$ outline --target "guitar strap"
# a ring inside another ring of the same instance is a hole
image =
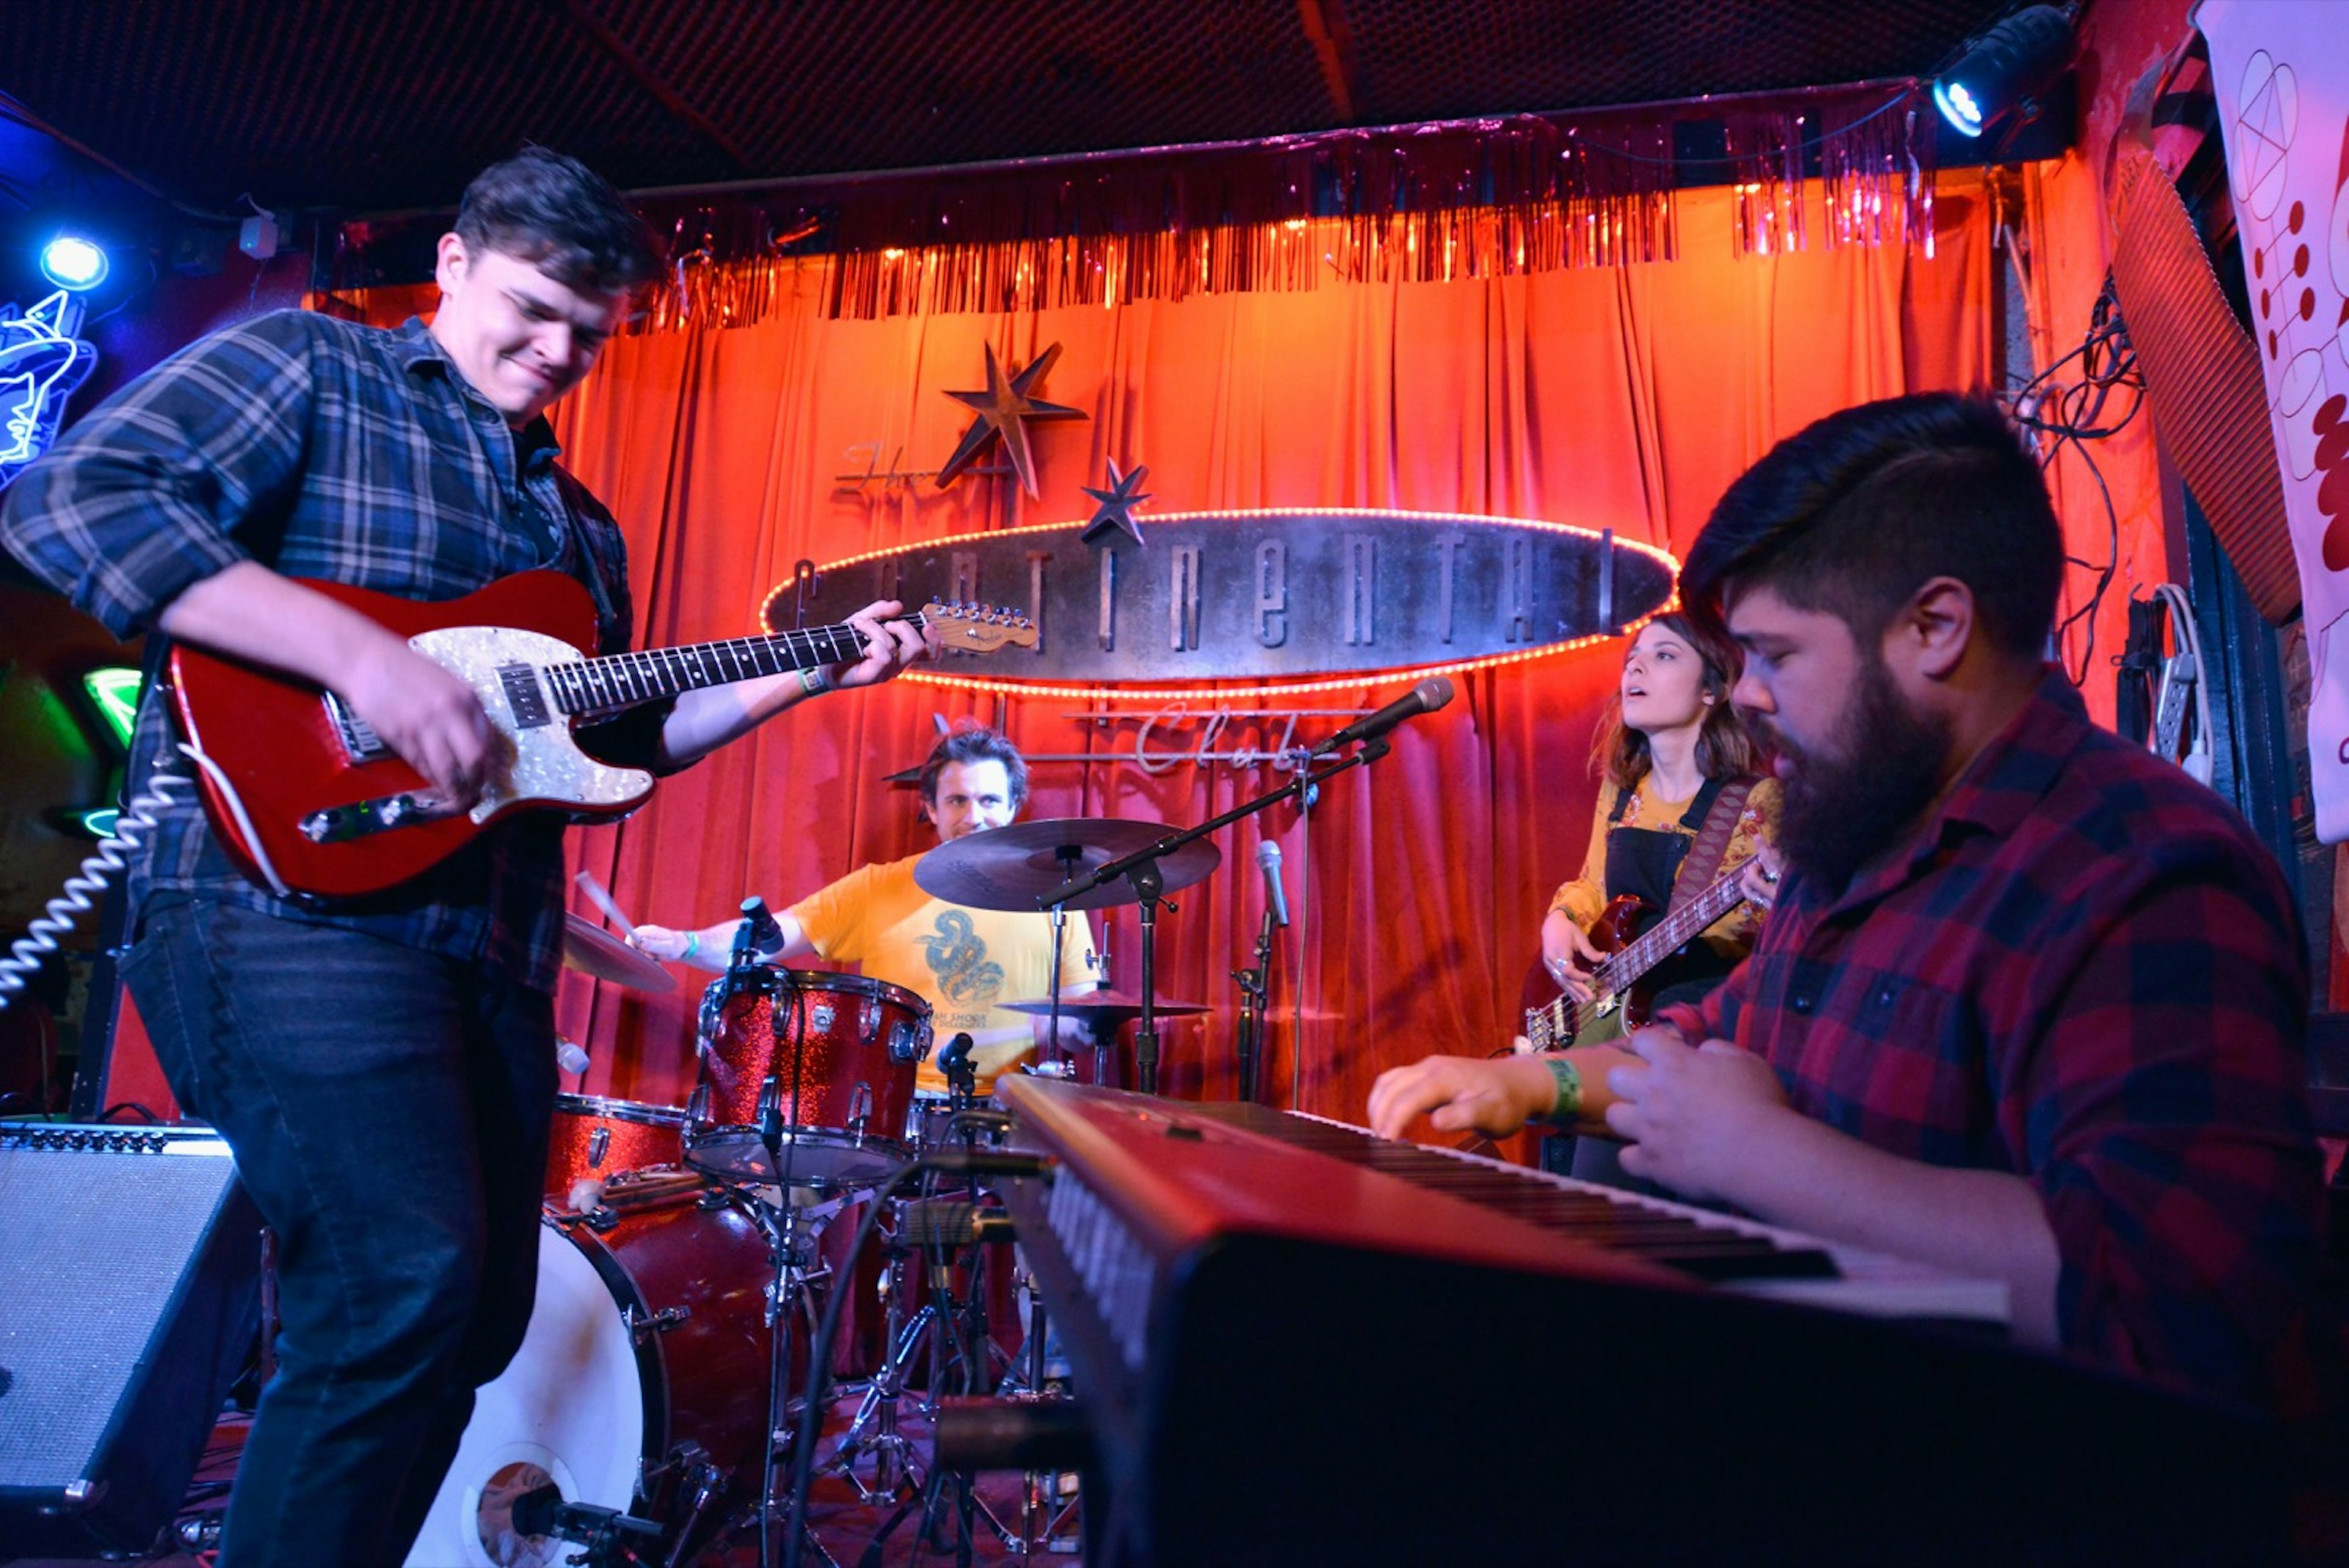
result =
[[[1702,824],[1675,878],[1670,906],[1675,909],[1710,887],[1718,878],[1745,802],[1758,779],[1751,775],[1730,781],[1710,780],[1688,815],[1683,817],[1683,826],[1692,826],[1692,817]]]
[[[574,574],[589,591],[598,614],[598,647],[593,652],[602,653],[618,621],[618,610],[612,601],[605,579],[605,564],[594,542],[595,529],[588,520],[585,504],[593,501],[584,486],[557,463],[552,471],[557,491],[564,504],[561,525],[572,543],[580,567]]]

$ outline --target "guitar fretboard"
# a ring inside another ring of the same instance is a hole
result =
[[[698,689],[863,659],[865,644],[852,626],[839,625],[615,655],[543,666],[540,671],[558,710],[574,715],[626,707]],[[902,618],[918,629],[926,624],[926,615],[918,612]]]
[[[1630,987],[1662,959],[1723,917],[1744,900],[1740,872],[1732,872],[1665,917],[1638,939],[1602,962],[1592,973],[1593,999],[1578,1005],[1564,994],[1546,1006],[1526,1012],[1526,1033],[1535,1051],[1558,1050],[1580,1037]]]

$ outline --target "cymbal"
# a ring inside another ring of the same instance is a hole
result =
[[[677,979],[662,965],[602,929],[572,913],[565,912],[563,947],[564,966],[626,988],[653,992],[668,992],[677,989]]]
[[[941,844],[916,861],[914,879],[926,892],[947,902],[981,909],[1030,910],[1071,877],[1148,846],[1174,832],[1164,825],[1134,820],[1075,818],[1018,822]],[[1220,850],[1206,840],[1196,840],[1161,858],[1164,891],[1174,891],[1204,878],[1220,864]],[[1131,883],[1122,878],[1070,899],[1070,909],[1091,909],[1139,902]]]
[[[1078,995],[1062,997],[1058,1009],[1062,1018],[1078,1019],[1097,1029],[1105,1023],[1113,1029],[1140,1015],[1143,1010],[1141,997],[1104,988]],[[1154,1015],[1160,1018],[1200,1014],[1211,1011],[1205,1003],[1160,1000],[1154,1003]],[[1048,1016],[1053,1007],[1050,998],[997,1003],[1004,1009],[1039,1016]]]

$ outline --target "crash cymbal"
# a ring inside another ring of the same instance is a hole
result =
[[[564,966],[626,988],[653,992],[667,992],[677,989],[677,979],[662,965],[602,929],[568,911],[564,915]]]
[[[1175,831],[1164,825],[1134,820],[1078,818],[1018,822],[944,843],[917,860],[914,878],[924,890],[947,902],[981,909],[1031,910],[1071,878],[1155,843]],[[1183,846],[1160,860],[1165,891],[1174,891],[1204,878],[1220,864],[1220,851],[1204,839]],[[1122,878],[1071,899],[1068,909],[1089,909],[1137,903],[1139,898],[1129,882]]]
[[[1061,1017],[1082,1019],[1097,1027],[1105,1020],[1112,1028],[1140,1015],[1143,1010],[1142,999],[1135,995],[1104,988],[1082,994],[1063,997],[1058,1005]],[[1206,1013],[1211,1010],[1206,1005],[1195,1002],[1160,1000],[1154,1003],[1154,1016],[1161,1018]],[[1053,1005],[1048,998],[997,1003],[1005,1009],[1040,1016],[1049,1015]]]

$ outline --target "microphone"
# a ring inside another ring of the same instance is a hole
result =
[[[975,1085],[975,1071],[968,1061],[975,1041],[968,1032],[957,1032],[937,1056],[936,1064],[941,1074],[947,1078],[950,1085],[966,1086]]]
[[[1323,756],[1346,745],[1379,738],[1412,717],[1444,707],[1454,698],[1454,686],[1447,678],[1437,676],[1421,681],[1402,698],[1352,722],[1309,750],[1309,757]]]
[[[779,950],[783,943],[781,929],[761,898],[755,895],[742,901],[740,908],[742,921],[733,944],[732,961],[737,966],[750,964],[761,954]]]
[[[584,1047],[567,1038],[558,1036],[555,1053],[559,1069],[563,1072],[577,1075],[585,1075],[590,1064],[589,1054]]]
[[[1281,872],[1282,856],[1279,845],[1269,840],[1259,841],[1257,850],[1257,859],[1267,881],[1268,906],[1278,926],[1285,928],[1290,925]]]

